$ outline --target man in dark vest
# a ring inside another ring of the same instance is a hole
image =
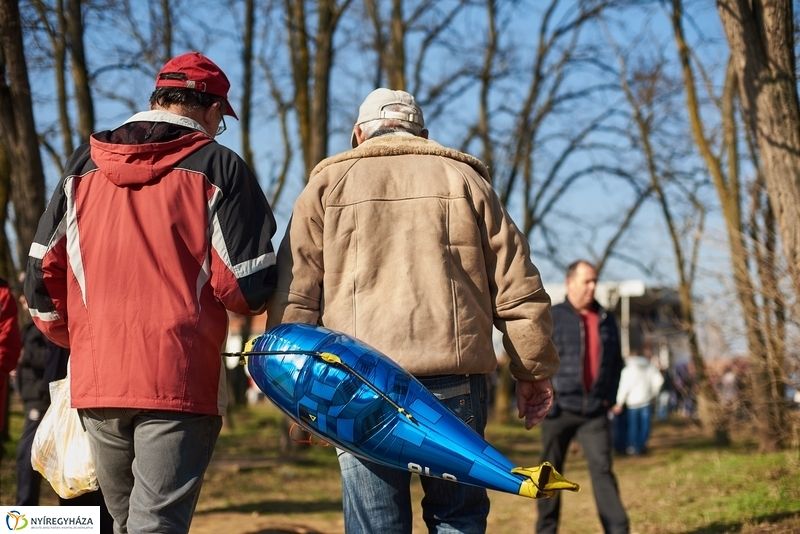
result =
[[[554,326],[553,339],[560,355],[561,365],[553,380],[555,399],[553,407],[541,427],[543,446],[543,459],[551,462],[562,474],[569,445],[574,437],[579,442],[587,461],[599,516],[605,533],[628,533],[629,527],[628,518],[620,498],[617,482],[612,469],[612,456],[609,411],[614,405],[623,363],[621,355],[619,331],[614,317],[600,306],[594,297],[597,280],[597,270],[589,261],[579,260],[569,265],[566,276],[567,300],[551,308]],[[537,502],[538,510],[537,533],[556,533],[558,526],[561,499],[557,495],[552,499],[544,499]]]

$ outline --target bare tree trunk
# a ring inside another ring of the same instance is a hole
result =
[[[719,158],[712,151],[703,129],[688,46],[685,40],[682,27],[682,0],[673,0],[672,24],[683,75],[690,123],[693,137],[709,171],[720,201],[728,238],[733,275],[737,296],[741,306],[745,325],[749,354],[755,368],[761,369],[767,354],[767,348],[762,329],[762,312],[756,301],[756,289],[751,279],[749,269],[749,255],[744,239],[738,168],[738,156],[735,146],[735,123],[733,111],[734,87],[737,82],[735,70],[729,66],[722,106],[724,135],[730,168],[726,175]],[[767,425],[758,433],[761,450],[775,449],[775,440],[783,431],[772,418],[757,417],[757,421]],[[756,397],[763,394],[764,388],[756,385],[754,392]],[[771,399],[766,402],[783,402],[776,399]]]
[[[161,6],[162,20],[160,27],[163,32],[162,44],[165,60],[171,58],[173,55],[173,42],[172,19],[172,12],[170,4],[170,0],[161,0]]]
[[[285,0],[288,24],[288,41],[293,79],[294,93],[293,103],[297,117],[298,128],[304,165],[304,174],[307,179],[315,163],[310,152],[311,140],[311,112],[309,88],[309,74],[311,69],[306,26],[306,20],[304,0]]]
[[[16,257],[18,267],[26,263],[29,249],[34,237],[39,218],[44,209],[44,177],[33,113],[30,87],[25,59],[18,4],[16,0],[0,0],[0,135],[7,149],[11,172],[11,198],[15,213],[14,227],[17,235]]]
[[[384,53],[385,43],[380,9],[375,0],[364,0],[365,9],[373,28],[374,34],[372,44],[376,54],[376,61],[374,74],[372,83],[374,87],[380,87],[383,85],[384,63]]]
[[[0,140],[0,276],[13,284],[16,279],[16,274],[17,270],[15,267],[8,237],[6,233],[6,223],[8,216],[8,209],[10,197],[11,183],[11,167],[5,143]]]
[[[330,76],[334,57],[333,40],[340,17],[349,4],[351,0],[344,0],[338,6],[335,0],[321,0],[316,3],[317,15],[316,32],[313,36],[309,36],[304,0],[285,0],[288,23],[288,42],[294,88],[294,107],[297,115],[298,127],[304,161],[304,169],[306,180],[315,164],[327,156],[329,131],[328,120],[330,112]],[[312,38],[315,45],[315,51],[312,63],[309,43]]]
[[[800,314],[800,211],[800,106],[798,102],[797,81],[795,72],[793,3],[789,1],[737,0],[717,0],[718,11],[729,43],[732,63],[737,74],[740,96],[748,127],[754,133],[762,163],[764,176],[773,211],[776,215],[785,254],[796,296],[796,312]]]
[[[255,170],[255,162],[251,143],[252,103],[253,69],[253,46],[255,17],[254,0],[245,0],[245,13],[242,56],[243,79],[242,84],[242,96],[239,117],[241,132],[242,156],[251,169]]]
[[[295,62],[302,58],[289,49],[288,59],[290,62],[292,79],[289,85],[295,91],[285,96],[281,84],[279,77],[283,67],[276,67],[275,62],[265,55],[259,55],[256,59],[263,73],[269,88],[269,94],[275,104],[277,117],[279,124],[283,153],[281,165],[270,165],[265,171],[269,175],[261,177],[265,183],[265,190],[270,203],[274,208],[279,204],[281,196],[289,176],[289,172],[296,150],[293,145],[291,121],[294,116],[299,132],[303,127],[301,110],[296,107],[298,103],[298,90],[303,91],[307,90],[307,84],[297,85],[305,79],[295,68]],[[273,20],[278,17],[283,17],[288,21],[285,30],[289,46],[294,46],[296,42],[302,46],[303,42],[296,33],[297,28],[292,14],[288,11],[292,6],[288,1],[284,0],[282,8],[286,12],[281,14],[281,6],[276,3],[264,15],[267,20]],[[301,146],[306,141],[301,137]],[[307,68],[301,68],[303,72],[307,73]]]
[[[58,103],[59,124],[61,132],[64,162],[74,151],[72,122],[70,117],[66,75],[67,49],[67,44],[65,36],[67,31],[67,23],[64,9],[63,0],[57,0],[56,5],[58,29],[53,37],[54,64],[56,83],[56,92]],[[63,165],[61,165],[58,172],[63,172]]]
[[[638,131],[638,144],[642,149],[649,178],[664,219],[672,245],[678,277],[678,288],[681,317],[687,338],[691,360],[694,364],[697,383],[699,387],[698,404],[701,422],[706,430],[713,435],[718,444],[728,444],[730,440],[729,419],[719,401],[717,393],[707,374],[705,363],[699,346],[692,293],[694,265],[688,263],[681,235],[673,215],[673,210],[663,186],[652,142],[652,132],[651,125],[654,121],[651,115],[645,116],[644,110],[653,102],[641,101],[636,97],[628,81],[627,65],[622,59],[621,85],[633,113],[633,118]],[[657,91],[641,91],[640,93],[655,98]],[[659,79],[657,75],[643,75],[641,79]],[[704,213],[700,213],[699,217],[704,217]],[[691,257],[692,261],[696,261],[696,257]]]
[[[776,271],[776,222],[770,203],[762,200],[764,186],[762,176],[754,184],[751,199],[751,216],[750,225],[753,248],[753,255],[761,285],[763,308],[763,335],[766,341],[765,354],[755,364],[750,377],[751,386],[755,394],[751,402],[756,418],[756,426],[766,433],[765,440],[772,439],[761,447],[767,450],[774,450],[785,446],[789,440],[786,411],[783,402],[786,379],[784,370],[786,323],[785,307]]]
[[[486,0],[488,32],[483,64],[480,76],[481,80],[479,102],[479,117],[477,131],[482,143],[482,159],[491,173],[494,167],[494,144],[491,137],[489,99],[494,78],[493,68],[498,47],[498,36],[496,24],[496,17],[497,11],[496,0]]]
[[[330,75],[333,63],[333,38],[338,20],[337,9],[335,0],[318,0],[317,5],[318,14],[317,19],[316,50],[313,67],[313,83],[311,107],[311,137],[309,147],[309,162],[314,165],[327,156],[329,129],[329,109]],[[308,168],[309,173],[312,168]]]
[[[67,0],[67,11],[66,15],[67,25],[67,39],[71,52],[71,62],[76,104],[78,112],[78,133],[82,143],[88,142],[90,136],[94,129],[95,119],[90,83],[83,42],[82,0]]]
[[[392,6],[390,24],[390,41],[388,49],[388,55],[383,59],[386,66],[390,88],[398,90],[407,90],[406,75],[405,76],[406,64],[405,41],[406,26],[403,16],[403,0],[392,0]]]
[[[253,48],[255,17],[254,0],[245,0],[243,37],[242,48],[242,67],[243,71],[242,84],[242,99],[238,114],[241,127],[242,159],[255,171],[255,163],[251,144],[252,102],[253,70]],[[232,427],[234,423],[235,408],[246,405],[247,378],[243,366],[237,366],[229,372],[229,385],[233,391],[229,398],[229,418]],[[253,316],[242,316],[241,339],[241,345],[239,350],[244,351],[245,347],[251,336],[253,320]]]
[[[60,155],[53,152],[53,160],[58,163],[59,173],[63,171],[64,162],[74,151],[74,146],[72,138],[72,128],[68,105],[69,99],[67,92],[66,69],[66,20],[64,11],[63,0],[55,0],[53,7],[53,16],[55,20],[51,23],[47,5],[41,0],[35,0],[33,4],[39,16],[40,23],[45,29],[49,39],[53,53],[53,66],[56,89],[56,102],[58,113],[58,121],[62,146],[62,151]]]

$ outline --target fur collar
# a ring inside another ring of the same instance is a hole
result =
[[[334,155],[319,162],[311,172],[311,177],[321,172],[327,167],[334,164],[349,160],[371,157],[403,155],[432,155],[444,157],[468,164],[488,182],[492,183],[487,167],[477,158],[468,154],[446,147],[435,142],[421,137],[386,134],[367,140],[356,148]]]

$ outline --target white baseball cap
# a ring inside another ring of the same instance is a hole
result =
[[[378,88],[369,93],[359,108],[359,114],[355,125],[359,125],[373,120],[390,119],[406,121],[424,128],[424,120],[422,111],[411,94],[401,90],[393,90],[385,88]],[[410,112],[405,112],[388,110],[384,108],[396,104],[402,104],[414,109]],[[350,142],[354,148],[358,145],[354,131]]]

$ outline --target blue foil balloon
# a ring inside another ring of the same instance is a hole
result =
[[[416,379],[390,359],[363,343],[344,334],[317,326],[289,323],[271,329],[248,344],[248,371],[257,385],[273,403],[310,432],[364,459],[403,470],[533,498],[551,497],[557,490],[579,490],[578,485],[565,479],[547,462],[531,468],[515,467],[510,461],[470,427],[460,420]]]

